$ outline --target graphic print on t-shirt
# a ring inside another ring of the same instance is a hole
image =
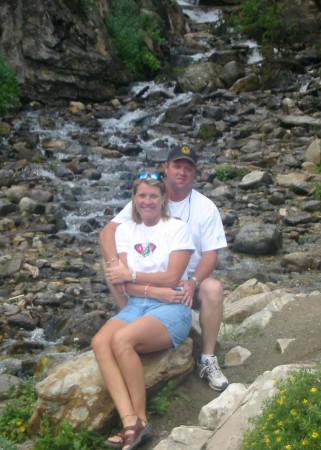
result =
[[[156,248],[156,245],[152,243],[148,243],[144,244],[143,243],[139,243],[134,246],[135,250],[143,257],[146,257],[153,253]]]

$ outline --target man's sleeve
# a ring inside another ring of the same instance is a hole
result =
[[[129,202],[112,220],[112,222],[115,222],[119,224],[126,222],[132,219],[132,202]]]
[[[224,229],[221,217],[217,208],[213,203],[213,208],[208,213],[202,224],[201,237],[202,235],[202,251],[217,250],[221,248],[227,247],[227,243]]]

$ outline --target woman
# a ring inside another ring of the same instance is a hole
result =
[[[191,324],[191,309],[182,303],[183,293],[177,288],[181,280],[187,279],[186,270],[190,258],[195,248],[187,226],[184,222],[169,217],[167,211],[168,198],[165,184],[158,173],[149,174],[144,173],[134,182],[132,194],[133,207],[132,220],[119,225],[116,234],[117,255],[109,261],[105,261],[107,278],[114,286],[125,283],[127,299],[124,308],[105,324],[93,339],[92,346],[104,381],[122,421],[123,427],[120,433],[106,440],[108,445],[125,450],[132,450],[151,437],[151,425],[147,423],[146,410],[146,393],[143,367],[139,354],[159,351],[180,345],[187,338]],[[119,258],[119,264],[114,264]]]

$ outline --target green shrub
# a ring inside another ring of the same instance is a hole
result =
[[[147,72],[155,73],[160,67],[160,60],[150,51],[145,42],[146,40],[150,40],[155,44],[159,44],[163,41],[158,24],[151,16],[141,11],[137,3],[131,0],[115,0],[111,6],[111,10],[106,19],[106,25],[110,33],[119,55],[126,69],[134,76],[141,76]]]
[[[4,115],[8,110],[18,102],[19,96],[19,91],[16,73],[5,61],[0,55],[0,115]]]
[[[184,400],[185,401],[189,400],[188,396],[184,394],[174,394],[174,385],[173,381],[169,381],[162,389],[149,400],[147,407],[147,411],[148,415],[164,415],[167,411],[169,407],[174,401],[179,402]]]
[[[242,450],[262,450],[266,449],[273,450],[298,450],[305,449],[315,450],[321,448],[321,367],[319,366],[314,370],[309,370],[304,368],[296,372],[291,372],[289,378],[277,383],[278,390],[278,394],[264,402],[260,415],[249,420],[254,426],[253,430],[248,430],[244,435]]]
[[[228,164],[226,165],[222,165],[215,167],[215,173],[217,177],[220,181],[226,181],[229,179],[233,178],[235,175],[235,169],[232,165]]]
[[[3,450],[17,450],[17,449],[16,445],[12,442],[3,437],[0,436],[0,449]]]
[[[66,420],[61,421],[57,429],[56,433],[53,433],[50,424],[48,416],[44,416],[41,424],[40,435],[35,438],[35,444],[32,450],[93,450],[91,449],[99,450],[108,448],[104,443],[105,438],[93,431],[89,431],[83,426],[78,432],[74,431],[70,423]]]
[[[298,30],[298,23],[288,13],[287,2],[272,2],[268,0],[241,0],[240,11],[240,15],[238,23],[242,31],[250,37],[265,45],[270,50],[271,46],[275,47],[279,50],[284,49],[287,45],[291,36]]]
[[[1,436],[10,440],[11,441],[19,443],[25,441],[27,437],[27,428],[29,420],[31,416],[33,407],[36,399],[32,380],[29,377],[25,382],[22,388],[13,388],[10,392],[8,401],[5,406],[2,414],[0,417],[0,432]]]

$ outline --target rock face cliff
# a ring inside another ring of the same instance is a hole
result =
[[[0,4],[0,52],[17,72],[23,100],[53,101],[60,99],[80,99],[92,101],[102,101],[113,96],[117,86],[131,82],[130,77],[124,70],[111,43],[105,24],[105,18],[109,11],[111,0],[96,0],[90,13],[86,13],[78,6],[76,1],[58,0],[3,0]],[[143,3],[144,8],[157,14],[170,34],[181,25],[180,12],[167,0],[162,1],[150,0]]]

